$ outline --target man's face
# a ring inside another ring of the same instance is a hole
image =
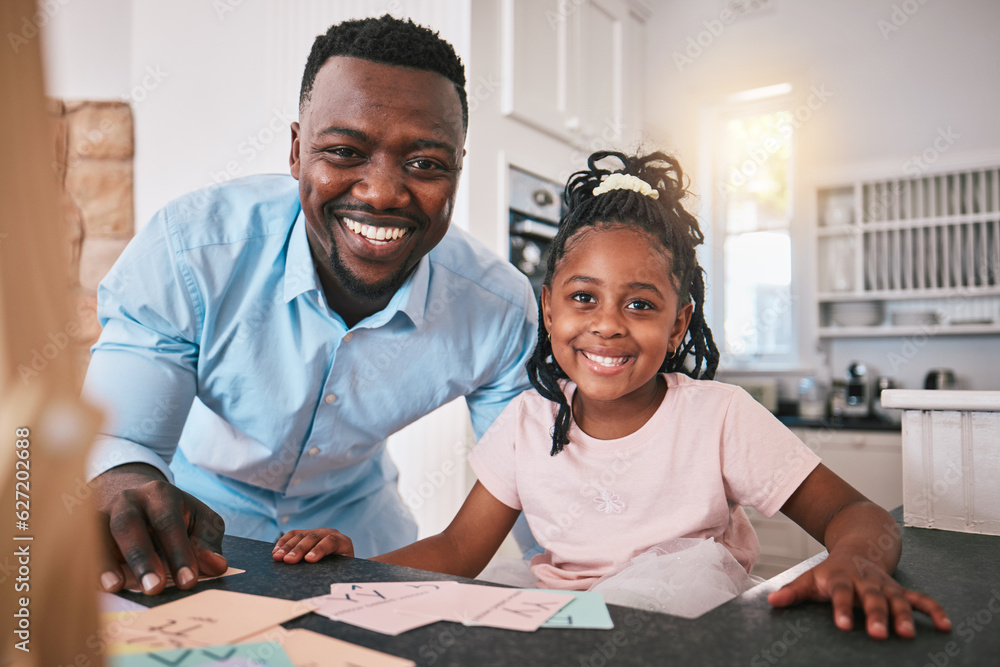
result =
[[[357,58],[333,57],[318,71],[311,95],[300,115],[300,122],[292,124],[291,173],[298,181],[312,254],[352,299],[374,301],[386,299],[398,289],[418,262],[445,236],[450,220],[463,159],[465,135],[458,92],[450,81],[437,73],[374,63]]]

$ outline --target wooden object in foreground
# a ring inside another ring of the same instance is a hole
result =
[[[44,90],[38,24],[39,9],[32,0],[0,1],[0,34],[7,36],[0,62],[0,209],[0,452],[0,578],[2,663],[27,666],[100,665],[96,587],[97,529],[84,476],[84,460],[100,420],[97,412],[80,402],[78,374],[65,328],[72,319],[65,287],[69,259],[52,164],[53,141]]]

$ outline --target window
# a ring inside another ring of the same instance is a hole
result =
[[[757,91],[739,96],[714,114],[711,134],[713,146],[712,235],[714,242],[712,324],[724,334],[717,337],[727,366],[792,365],[797,361],[797,326],[793,307],[792,278],[793,145],[795,120],[791,109],[790,87],[774,87],[786,93],[778,98],[748,101]]]

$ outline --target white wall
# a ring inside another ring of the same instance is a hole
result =
[[[85,2],[73,2],[69,0],[51,0],[40,4],[40,8],[32,23],[42,27],[43,52],[46,68],[46,89],[50,96],[63,99],[127,99],[132,87],[131,71],[132,0],[89,0]]]
[[[995,35],[1000,22],[1000,4],[992,0],[839,0],[771,0],[769,9],[729,24],[719,21],[725,2],[654,1],[646,49],[649,83],[646,95],[645,116],[649,142],[676,151],[694,178],[694,190],[704,192],[705,182],[699,182],[699,120],[703,108],[735,92],[787,81],[806,95],[815,87],[829,97],[800,127],[797,136],[796,173],[799,182],[796,224],[814,224],[809,199],[816,184],[865,171],[900,172],[907,161],[931,147],[941,129],[959,136],[933,166],[940,167],[984,154],[1000,154],[1000,89],[996,86],[1000,62],[1000,42]],[[939,336],[921,344],[902,366],[889,363],[906,346],[907,340],[838,340],[830,345],[830,365],[837,376],[855,359],[867,362],[877,373],[893,376],[909,388],[920,386],[927,368],[942,366],[954,368],[966,389],[1000,389],[1000,380],[990,365],[981,362],[1000,353],[1000,336],[949,337]],[[811,294],[809,252],[799,252],[800,280]],[[804,323],[807,336],[813,332],[807,302]],[[812,345],[806,344],[804,366],[811,364]]]

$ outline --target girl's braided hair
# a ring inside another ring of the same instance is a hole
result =
[[[581,229],[606,224],[637,229],[656,239],[670,256],[671,278],[677,290],[679,304],[694,303],[693,314],[682,344],[664,359],[659,372],[682,372],[694,378],[713,379],[719,360],[719,353],[704,317],[705,276],[696,256],[696,247],[705,240],[697,219],[682,207],[681,201],[688,193],[683,183],[683,172],[677,160],[659,151],[643,156],[631,156],[611,151],[598,151],[588,158],[588,169],[574,173],[569,180],[563,194],[566,211],[560,222],[558,232],[551,244],[544,284],[551,289],[553,274],[575,236]],[[530,382],[542,396],[558,404],[559,409],[552,435],[552,455],[558,454],[567,443],[571,417],[570,407],[558,380],[568,378],[554,359],[544,318],[539,317],[538,341],[526,366]],[[594,196],[593,191],[611,173],[623,173],[635,176],[648,184],[659,193],[658,199],[627,189],[617,189]],[[622,165],[614,170],[598,167],[597,163],[606,159],[615,159]]]

